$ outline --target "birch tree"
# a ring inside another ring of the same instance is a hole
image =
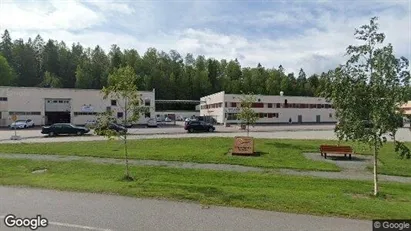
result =
[[[410,158],[410,153],[408,148],[401,142],[395,139],[395,135],[399,126],[398,119],[400,108],[407,100],[406,94],[406,90],[409,86],[410,77],[410,73],[408,69],[408,60],[404,57],[396,58],[391,44],[384,45],[385,35],[378,31],[377,17],[372,17],[369,24],[361,26],[360,28],[355,30],[355,38],[359,41],[359,45],[349,45],[346,51],[349,57],[348,61],[333,71],[328,72],[328,80],[323,95],[331,101],[336,111],[336,115],[339,121],[339,125],[336,130],[337,137],[341,140],[349,140],[361,142],[369,145],[373,150],[374,195],[378,195],[378,154],[381,148],[385,144],[387,134],[393,136],[395,145],[395,151],[399,152],[402,157]]]

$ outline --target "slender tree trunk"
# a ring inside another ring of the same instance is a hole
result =
[[[396,132],[394,132],[392,133],[394,145],[396,144]]]
[[[127,132],[125,132],[124,137],[124,148],[125,156],[126,172],[126,176],[129,180],[130,177],[128,161],[128,155],[127,138]],[[127,116],[128,105],[127,98],[125,98],[124,116],[124,120],[123,123],[125,128],[126,128],[127,120],[128,119]]]
[[[377,158],[378,154],[376,140],[374,142],[374,195],[377,196],[378,194],[378,173],[377,166],[378,168],[377,161],[378,159]]]
[[[127,140],[127,136],[125,133],[124,140],[124,146],[125,156],[126,170],[126,174],[127,178],[130,178],[129,168],[128,159],[128,153]]]

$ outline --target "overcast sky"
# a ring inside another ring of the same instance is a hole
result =
[[[20,1],[0,0],[0,30],[8,29],[13,39],[35,37],[38,33],[45,39],[63,40],[68,44],[79,42],[85,46],[94,47],[100,44],[107,52],[111,44],[117,44],[122,48],[135,48],[142,56],[149,46],[168,52],[171,48],[177,50],[183,57],[187,53],[220,59],[231,59],[238,58],[242,66],[256,66],[259,62],[266,67],[278,67],[281,63],[286,70],[297,72],[301,67],[309,74],[326,71],[344,61],[343,55],[347,46],[354,43],[354,29],[369,22],[371,16],[379,16],[380,30],[386,34],[386,41],[393,44],[397,55],[411,58],[411,0],[403,0],[371,1],[367,0],[349,1],[342,0],[338,1],[267,1],[240,0],[234,1],[215,0],[181,1],[109,1],[105,0],[93,1],[58,0],[49,1],[45,0],[37,1],[30,0]]]

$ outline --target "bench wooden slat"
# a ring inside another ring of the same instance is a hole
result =
[[[321,156],[327,157],[327,154],[340,154],[349,155],[350,160],[351,159],[351,155],[354,154],[353,150],[351,146],[345,146],[327,145],[320,145],[320,148]]]

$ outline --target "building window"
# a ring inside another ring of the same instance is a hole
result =
[[[227,102],[225,102],[225,107],[227,107]]]
[[[226,116],[227,116],[227,120],[237,120],[237,113],[227,113]]]
[[[284,101],[284,106],[283,104],[284,108],[288,108],[288,100],[286,98]]]
[[[123,118],[123,112],[117,112],[117,118]]]
[[[280,108],[281,106],[280,102],[279,104],[278,102],[276,105],[276,108]]]
[[[237,107],[237,104],[234,102],[232,102],[231,105],[231,107]]]
[[[329,113],[329,118],[332,118],[333,117],[332,113]]]
[[[252,108],[264,108],[264,104],[262,103],[252,103]]]
[[[109,106],[107,107],[106,108],[106,112],[110,112],[111,111],[111,107]]]
[[[273,113],[273,117],[278,118],[279,118],[279,114],[277,113]]]
[[[149,112],[145,113],[145,118],[151,118],[151,114],[152,113]]]
[[[273,118],[273,113],[268,113],[268,118]]]
[[[150,100],[146,100],[145,102],[145,106],[150,106]]]
[[[10,110],[9,115],[41,115],[41,112],[15,112],[11,111]]]
[[[268,108],[272,108],[273,104],[272,103],[268,103]]]
[[[85,115],[96,115],[100,113],[95,112],[74,112],[74,116]]]
[[[0,101],[7,101],[9,99],[6,97],[0,97]]]
[[[117,104],[117,100],[111,100],[111,106],[116,106]]]

